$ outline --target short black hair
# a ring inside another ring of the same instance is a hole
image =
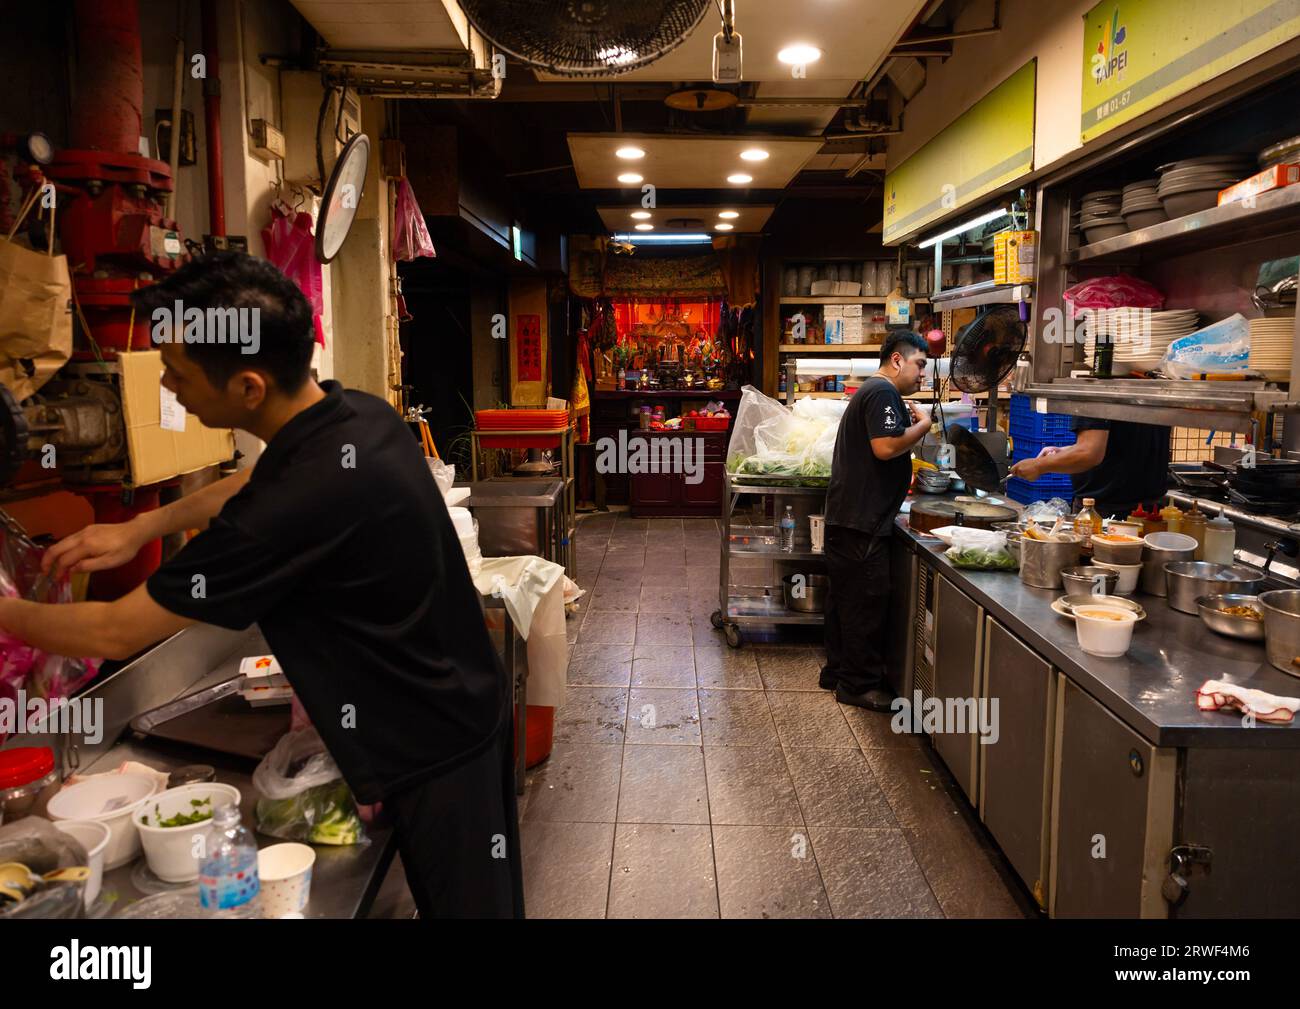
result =
[[[897,351],[902,353],[905,359],[911,355],[907,352],[907,348],[924,353],[928,353],[928,344],[922,336],[912,330],[899,330],[888,334],[882,346],[880,353],[880,361],[882,365],[888,362],[893,353]]]
[[[313,307],[297,285],[268,261],[237,251],[217,251],[194,258],[161,282],[132,293],[132,302],[137,312],[154,319],[158,308],[171,313],[178,301],[185,310],[257,309],[258,334],[255,348],[235,342],[183,341],[178,331],[174,342],[183,342],[185,354],[198,365],[212,384],[220,388],[238,371],[250,367],[267,373],[283,393],[295,393],[309,377],[314,341]]]

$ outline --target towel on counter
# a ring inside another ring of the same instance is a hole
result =
[[[1197,707],[1203,711],[1220,710],[1235,710],[1252,715],[1260,721],[1275,723],[1290,723],[1300,709],[1300,698],[1283,697],[1219,680],[1207,680],[1197,691]]]

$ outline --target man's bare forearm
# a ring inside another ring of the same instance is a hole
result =
[[[251,476],[252,471],[250,467],[213,483],[170,504],[150,512],[143,513],[135,519],[147,531],[149,540],[191,529],[206,529],[211,519],[217,515],[228,500],[241,490]]]

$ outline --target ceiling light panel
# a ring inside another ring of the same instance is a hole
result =
[[[784,189],[823,145],[819,137],[694,136],[664,135],[590,134],[571,133],[567,137],[572,161],[579,185],[582,189],[615,189],[628,184],[653,184],[658,190],[727,188],[727,174],[751,175],[750,187],[757,189]],[[628,172],[628,161],[617,156],[618,149],[633,146],[646,152],[643,158],[635,160],[635,173]],[[761,161],[743,160],[742,152],[761,149],[769,155]],[[620,182],[620,176],[632,174],[643,176],[643,183]]]
[[[727,224],[731,227],[722,229],[735,234],[758,234],[762,232],[774,210],[773,204],[738,205],[728,204],[687,206],[683,205],[659,205],[653,212],[655,234],[668,234],[717,230],[720,224]],[[606,228],[614,233],[627,231],[634,214],[649,212],[636,208],[635,204],[601,205],[597,210]],[[736,215],[728,219],[721,218],[723,211]]]

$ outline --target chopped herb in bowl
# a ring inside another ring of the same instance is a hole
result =
[[[167,818],[162,818],[158,804],[155,804],[154,820],[158,828],[168,828],[191,825],[211,819],[213,814],[211,797],[206,797],[202,799],[191,799],[190,804],[193,809],[190,813],[179,812]],[[149,820],[146,814],[141,821],[148,825]]]

